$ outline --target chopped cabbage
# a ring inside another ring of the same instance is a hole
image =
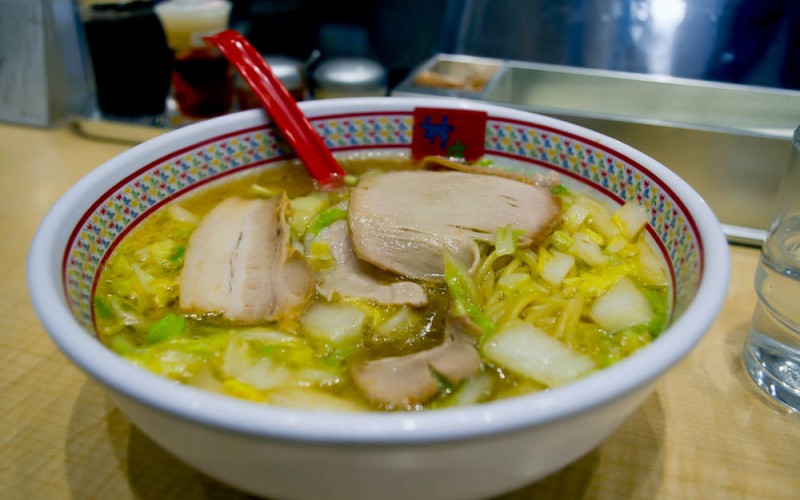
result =
[[[628,202],[616,211],[612,217],[613,221],[617,224],[625,238],[632,240],[643,228],[646,224],[649,218],[647,213],[638,203],[632,202]]]
[[[334,346],[356,343],[362,338],[366,315],[362,310],[355,306],[345,303],[316,303],[303,315],[300,328],[312,338],[324,341]]]
[[[314,219],[322,212],[329,207],[329,198],[325,195],[316,193],[306,196],[296,197],[289,200],[289,205],[290,211],[288,219],[291,232],[296,238],[303,234]]]
[[[375,335],[382,339],[395,339],[407,337],[412,335],[420,330],[420,316],[410,307],[404,304],[391,316],[385,321],[379,324],[375,329]]]
[[[652,321],[654,315],[648,300],[630,279],[623,278],[595,301],[590,310],[591,316],[601,327],[610,332],[614,332],[639,325],[644,325]]]
[[[521,322],[500,331],[482,345],[483,352],[491,360],[515,372],[552,387],[558,386],[585,375],[594,370],[595,366],[591,358],[581,353],[576,352],[543,331],[526,323]]]

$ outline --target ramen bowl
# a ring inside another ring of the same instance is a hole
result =
[[[340,413],[275,407],[232,398],[179,384],[141,369],[106,348],[97,338],[92,305],[100,268],[121,238],[167,202],[241,172],[268,168],[294,155],[264,113],[256,109],[191,125],[137,145],[91,172],[64,195],[43,220],[30,249],[28,267],[29,288],[35,309],[48,334],[71,361],[106,389],[111,399],[140,430],[176,457],[215,479],[252,494],[275,498],[446,498],[461,499],[489,497],[535,482],[586,454],[614,432],[654,389],[654,385],[699,342],[719,312],[726,293],[729,270],[728,246],[716,217],[696,192],[669,169],[614,139],[574,125],[535,114],[467,101],[429,98],[334,99],[300,105],[335,156],[357,153],[410,155],[448,144],[439,130],[429,126],[446,122],[457,130],[469,129],[462,142],[450,143],[523,172],[557,173],[568,186],[594,193],[618,205],[635,200],[650,216],[645,230],[668,264],[671,289],[669,326],[658,338],[626,359],[576,381],[545,391],[472,406],[413,412],[366,412]]]

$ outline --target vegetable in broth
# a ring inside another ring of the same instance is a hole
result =
[[[501,178],[482,162],[479,171],[428,170],[405,158],[355,157],[341,161],[351,180],[341,190],[319,191],[296,162],[221,183],[184,197],[153,213],[120,242],[101,271],[94,298],[95,319],[101,342],[131,362],[174,381],[239,398],[273,405],[342,411],[377,410],[424,410],[481,403],[556,387],[616,363],[651,342],[667,326],[669,282],[663,259],[646,239],[647,214],[633,202],[614,209],[601,200],[558,184]],[[466,196],[469,204],[492,209],[466,216],[456,194],[440,195],[431,176],[446,176],[449,192],[476,179],[481,185],[498,184],[498,198],[520,197],[496,208],[492,192]],[[383,189],[400,189],[395,197],[383,196]],[[421,210],[417,215],[401,205],[408,202]]]

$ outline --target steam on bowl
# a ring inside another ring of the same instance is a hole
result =
[[[656,382],[700,341],[720,310],[727,288],[729,268],[727,245],[716,217],[695,191],[662,164],[609,137],[549,117],[473,102],[447,99],[369,98],[302,103],[301,107],[335,155],[410,155],[413,148],[441,144],[420,129],[425,111],[441,116],[480,115],[477,144],[483,157],[507,165],[516,174],[557,174],[570,189],[599,196],[616,206],[635,201],[646,215],[645,234],[666,264],[668,283],[666,329],[653,341],[622,360],[564,385],[478,404],[417,411],[374,411],[334,412],[252,402],[169,380],[127,360],[99,341],[96,295],[103,266],[125,236],[169,202],[244,173],[268,170],[293,156],[263,112],[254,109],[181,128],[133,148],[86,175],[57,202],[40,226],[29,253],[28,278],[33,305],[48,334],[71,361],[108,390],[108,394],[138,428],[175,456],[214,478],[251,493],[276,498],[481,498],[502,493],[535,481],[559,469],[593,449],[622,424],[652,390]]]

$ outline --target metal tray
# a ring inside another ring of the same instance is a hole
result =
[[[443,95],[474,99],[532,111],[584,126],[622,141],[649,155],[673,170],[697,190],[719,217],[730,242],[760,246],[773,215],[773,205],[781,173],[787,164],[791,146],[791,135],[800,121],[800,92],[657,76],[441,54],[425,62],[394,89],[391,95]],[[495,68],[495,72],[479,91],[464,92],[457,89],[430,88],[416,83],[418,72],[441,72],[449,78],[457,78],[477,68]]]

